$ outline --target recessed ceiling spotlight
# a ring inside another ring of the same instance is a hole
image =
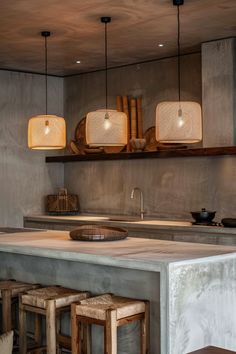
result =
[[[157,45],[160,47],[163,47],[165,45],[161,43]]]
[[[77,60],[76,63],[79,64],[82,62],[79,60]]]

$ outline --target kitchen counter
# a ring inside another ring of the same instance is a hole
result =
[[[113,292],[119,295],[148,299],[151,303],[151,354],[184,354],[209,344],[230,349],[236,351],[236,247],[172,242],[160,240],[129,238],[125,240],[113,242],[79,242],[70,240],[68,232],[52,231],[0,234],[0,277],[14,278],[21,280],[46,284],[58,284],[83,290],[88,290],[95,294],[107,292]],[[138,327],[130,325],[121,329],[119,337],[119,347],[118,354],[138,354]],[[101,332],[95,327],[94,338],[94,354],[102,353]]]
[[[30,215],[24,217],[24,226],[46,229],[71,230],[82,224],[94,224],[112,226],[118,226],[126,228],[129,232],[129,236],[134,237],[141,237],[159,239],[178,241],[214,244],[231,245],[236,245],[236,228],[228,228],[216,226],[210,226],[192,225],[192,222],[186,221],[159,220],[154,218],[147,218],[142,221],[128,216],[100,215],[85,215],[69,216]],[[124,219],[130,220],[132,221],[127,221]]]
[[[111,226],[118,223],[122,227],[130,226],[138,228],[141,226],[148,229],[160,227],[167,230],[169,229],[192,230],[196,232],[228,234],[232,234],[236,235],[236,228],[226,228],[222,226],[211,226],[193,225],[191,221],[169,220],[150,218],[152,217],[142,220],[137,220],[137,222],[135,217],[110,215],[89,215],[83,214],[85,215],[63,216],[37,215],[28,215],[24,217],[24,221],[31,221],[48,222],[55,223],[53,222],[61,223],[65,222],[69,224],[82,223],[88,223],[98,224],[102,223],[105,225]],[[132,221],[127,221],[124,219],[129,219]]]

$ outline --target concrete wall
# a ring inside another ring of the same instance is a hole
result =
[[[139,195],[134,200],[130,200],[130,194],[133,187],[138,186],[143,190],[147,215],[153,215],[164,218],[182,218],[191,219],[189,212],[198,210],[203,207],[217,211],[216,219],[220,221],[222,217],[236,217],[236,170],[235,157],[220,157],[206,158],[200,158],[152,159],[125,161],[109,161],[72,163],[65,165],[65,183],[72,192],[79,194],[82,211],[121,214],[135,214],[139,209]]]
[[[130,193],[133,187],[138,186],[144,191],[146,214],[170,218],[191,218],[189,212],[205,207],[217,211],[217,221],[226,216],[236,216],[236,172],[235,157],[222,157],[202,158],[152,159],[125,161],[102,161],[65,164],[65,183],[71,192],[79,194],[81,207],[81,211],[88,212],[123,214],[135,214],[139,207],[139,196],[134,200],[130,200]],[[109,71],[109,89],[111,106],[115,107],[115,96],[119,94],[126,94],[143,95],[144,130],[155,124],[155,105],[161,100],[177,98],[176,75],[176,63],[174,59],[169,59],[152,63],[118,69]],[[77,123],[88,111],[102,107],[103,100],[103,73],[99,72],[65,79],[65,104],[66,115],[69,121],[68,138],[72,137]],[[182,74],[183,95],[185,99],[191,99],[201,102],[201,58],[200,54],[183,57]]]
[[[109,70],[108,79],[108,95],[109,93],[108,104],[109,108],[116,108],[116,95],[131,95],[143,97],[143,125],[144,131],[155,124],[155,112],[157,103],[166,100],[178,100],[177,79],[177,62],[174,57],[173,59],[167,59],[154,62],[136,65],[132,65],[118,69],[113,69]],[[88,112],[105,107],[105,89],[104,85],[105,81],[104,71],[97,72],[65,78],[65,113],[68,120],[68,139],[72,139],[76,125]],[[181,78],[182,100],[193,100],[201,103],[201,54],[183,56],[181,60]]]
[[[202,45],[202,77],[203,117],[207,119],[203,119],[203,147],[222,146],[230,146],[235,145],[236,141],[236,37],[204,43]]]
[[[0,225],[19,226],[23,225],[23,215],[35,213],[39,213],[43,211],[43,197],[47,194],[52,192],[58,187],[63,186],[64,180],[64,170],[62,165],[49,165],[45,164],[45,156],[49,152],[30,151],[27,147],[27,122],[30,117],[44,112],[45,108],[45,84],[43,75],[37,75],[4,71],[0,71]],[[49,106],[49,113],[63,115],[63,79],[59,78],[49,77],[49,98],[48,102]]]
[[[44,158],[49,152],[30,151],[27,147],[27,123],[29,117],[41,113],[44,109],[44,76],[38,75],[0,71],[0,225],[22,226],[22,215],[43,212],[43,199],[46,194],[54,192],[59,187],[63,186],[65,172],[65,185],[72,193],[78,193],[80,197],[81,211],[88,212],[123,214],[135,214],[139,204],[138,198],[130,201],[130,193],[133,187],[138,186],[144,191],[146,214],[165,217],[187,218],[189,211],[204,207],[217,210],[218,219],[224,216],[236,216],[236,187],[235,183],[236,171],[234,157],[165,159],[161,160],[106,161],[74,163],[64,165],[56,164],[45,164]],[[115,107],[115,97],[120,94],[143,95],[143,104],[144,130],[155,124],[155,107],[159,101],[169,99],[177,99],[176,59],[167,59],[160,61],[110,70],[109,75],[109,107]],[[87,112],[104,106],[104,72],[98,72],[61,79],[49,77],[49,112],[63,115],[63,100],[65,104],[65,114],[68,124],[68,139],[73,138],[74,130],[77,123]],[[184,99],[201,102],[201,57],[199,53],[182,57],[182,87]]]

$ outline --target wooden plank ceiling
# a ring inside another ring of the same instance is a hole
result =
[[[176,9],[172,4],[172,0],[84,0],[0,0],[0,7],[1,18],[0,25],[0,68],[37,72],[44,72],[44,44],[39,32],[43,30],[49,30],[53,33],[49,40],[49,73],[62,76],[100,69],[104,67],[104,28],[100,21],[100,16],[112,16],[112,21],[108,28],[109,46],[109,63],[110,67],[175,55],[176,51]],[[182,35],[182,52],[188,52],[198,51],[202,42],[236,35],[236,0],[185,0],[185,5],[181,9]],[[158,43],[165,43],[163,48],[158,47]],[[76,60],[80,60],[82,64],[76,64]]]

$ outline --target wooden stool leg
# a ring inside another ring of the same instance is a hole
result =
[[[41,345],[41,319],[40,315],[35,313],[35,325],[34,336],[34,340],[36,345],[39,346]],[[39,349],[35,351],[35,354],[39,354],[43,351]]]
[[[79,325],[80,325],[77,319],[76,312],[76,308],[77,304],[75,303],[71,305],[71,339],[72,353],[75,354],[80,354],[80,336]]]
[[[60,335],[61,331],[61,318],[59,313],[59,316],[56,316],[56,334],[57,336]],[[61,347],[60,349],[59,345],[57,345],[57,354],[61,354],[62,352]]]
[[[11,330],[12,328],[12,323],[11,304],[11,290],[5,289],[3,290],[2,291],[2,318],[3,328],[3,332],[7,332]]]
[[[145,311],[143,319],[141,321],[141,354],[149,354],[150,348],[149,349],[150,337],[150,326],[149,328],[150,322],[150,306],[148,301],[146,301],[145,304]]]
[[[26,317],[26,313],[24,309],[24,305],[22,303],[21,298],[20,296],[19,303],[19,353],[22,354],[26,354],[27,352],[27,334]]]
[[[90,354],[92,353],[91,346],[91,325],[90,325],[86,323],[83,324],[81,329],[83,333],[82,350],[82,354]]]
[[[106,314],[105,334],[104,353],[105,354],[117,354],[117,328],[116,311],[114,310],[108,310]]]
[[[47,301],[46,310],[46,329],[47,349],[47,354],[56,354],[57,349],[56,334],[56,309],[54,300],[49,300]]]

